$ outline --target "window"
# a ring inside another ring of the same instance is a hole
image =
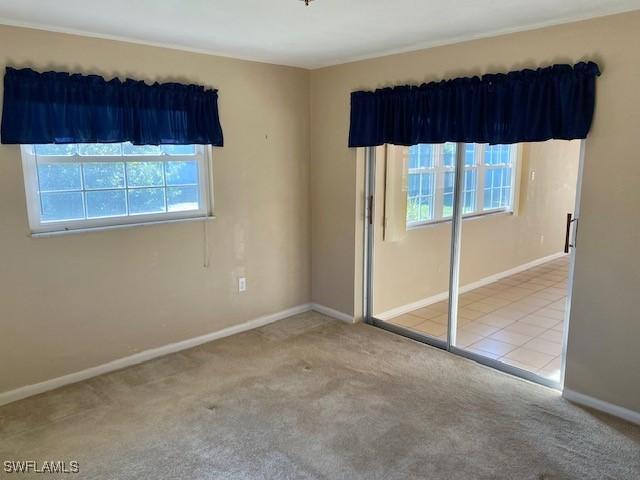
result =
[[[424,144],[413,146],[408,149],[407,203],[407,227],[444,221],[452,217],[453,211],[456,155],[456,143],[446,143],[444,144]],[[473,216],[504,211],[513,211],[513,204],[517,163],[517,145],[499,145],[465,144],[464,163],[463,201],[462,206],[464,216]]]
[[[192,145],[135,146],[130,143],[96,144],[22,145],[22,154],[30,225],[33,233],[51,232],[209,216],[209,170],[205,147]]]

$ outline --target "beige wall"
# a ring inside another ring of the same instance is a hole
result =
[[[640,229],[635,221],[640,200],[640,136],[637,132],[640,117],[638,49],[640,45],[640,11],[597,19],[357,62],[313,71],[311,75],[311,121],[312,281],[312,300],[345,312],[360,314],[360,291],[357,280],[361,264],[361,238],[353,218],[358,218],[362,190],[355,150],[347,148],[350,91],[403,83],[417,83],[445,78],[590,59],[600,63],[603,73],[598,82],[597,106],[592,131],[586,143],[582,198],[582,208],[567,361],[566,387],[640,412],[640,352],[636,345],[640,332],[640,320],[636,300],[640,284],[640,257],[636,252],[640,239]]]
[[[504,214],[465,219],[463,223],[461,259],[461,286],[465,285],[562,251],[565,238],[566,214],[574,210],[579,161],[580,141],[555,141],[523,144],[519,162],[520,174],[516,214]],[[376,195],[376,213],[373,311],[375,315],[448,291],[451,236],[451,222],[410,229],[393,241],[383,237],[384,215],[388,225],[394,224],[390,217],[398,217],[406,225],[406,210],[397,206],[392,209],[384,205],[386,196]],[[377,162],[377,192],[383,192],[384,186],[385,159],[378,157]],[[399,185],[406,206],[406,187]],[[396,176],[396,183],[402,183],[402,176]],[[389,159],[401,164],[401,158]],[[388,187],[391,175],[387,175],[386,183]],[[532,171],[536,175],[532,181]]]
[[[206,85],[220,89],[220,112],[226,147],[214,150],[216,220],[207,223],[211,266],[203,268],[203,223],[184,223],[37,239],[29,237],[21,163],[18,146],[0,145],[0,392],[84,369],[144,350],[201,335],[310,301],[310,220],[308,178],[309,132],[309,71],[124,43],[0,26],[0,66],[7,65],[124,76],[153,81],[175,80]],[[237,294],[237,276],[247,275],[248,292]]]
[[[604,71],[598,82],[598,101],[592,133],[586,143],[580,233],[567,362],[567,388],[640,411],[640,355],[636,346],[640,325],[635,296],[640,286],[640,258],[635,252],[640,232],[634,220],[640,200],[640,137],[636,131],[640,121],[639,82],[640,12],[636,12],[364,61],[309,72],[296,69],[109,41],[0,26],[0,64],[128,76],[150,80],[193,82],[220,88],[220,109],[227,146],[214,152],[216,219],[208,225],[211,267],[203,268],[203,225],[199,223],[167,225],[42,239],[29,238],[20,157],[16,146],[0,146],[0,392],[90,367],[146,349],[200,335],[312,300],[348,314],[361,315],[362,255],[362,162],[347,146],[350,92],[358,89],[528,67],[587,59],[597,60]],[[249,292],[236,294],[237,276],[247,275]]]

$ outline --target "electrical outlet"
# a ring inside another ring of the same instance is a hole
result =
[[[247,290],[247,286],[246,279],[245,277],[240,277],[238,281],[238,288],[239,292],[244,292]]]
[[[532,170],[531,173],[531,180],[532,182],[535,181],[535,177],[536,173],[535,170]]]

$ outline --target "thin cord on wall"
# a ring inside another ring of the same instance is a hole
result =
[[[205,220],[201,223],[203,223],[203,265],[204,269],[209,267],[209,253],[208,230],[208,224],[209,222]]]
[[[207,197],[209,208],[209,216],[213,215],[213,187],[214,185],[212,160],[213,156],[212,146],[207,144],[204,151],[206,158],[207,172],[209,179],[209,191]],[[203,265],[204,268],[209,268],[210,262],[208,234],[208,218],[203,221],[203,256],[204,254]]]

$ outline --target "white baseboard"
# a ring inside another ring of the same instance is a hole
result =
[[[562,394],[564,398],[571,402],[598,410],[623,419],[635,424],[640,425],[640,412],[634,411],[596,398],[565,388]]]
[[[264,316],[208,334],[144,351],[100,365],[35,384],[29,385],[5,392],[0,393],[0,406],[31,396],[117,370],[144,362],[152,359],[194,347],[222,338],[263,326],[294,315],[312,310],[312,304],[303,304],[285,310]]]
[[[509,276],[519,273],[548,262],[558,259],[565,255],[562,251],[561,252],[540,258],[505,271],[501,272],[485,277],[480,280],[460,287],[460,293],[466,293],[473,290],[492,283]],[[442,292],[435,295],[407,304],[388,310],[374,316],[381,320],[387,320],[415,310],[448,299],[448,292]]]
[[[448,299],[448,292],[443,292],[426,298],[388,310],[379,314],[373,315],[378,319],[387,321],[398,316],[427,306]]]
[[[330,317],[349,323],[354,323],[354,316],[339,311],[323,305],[315,303],[311,303],[311,310],[312,310]]]

